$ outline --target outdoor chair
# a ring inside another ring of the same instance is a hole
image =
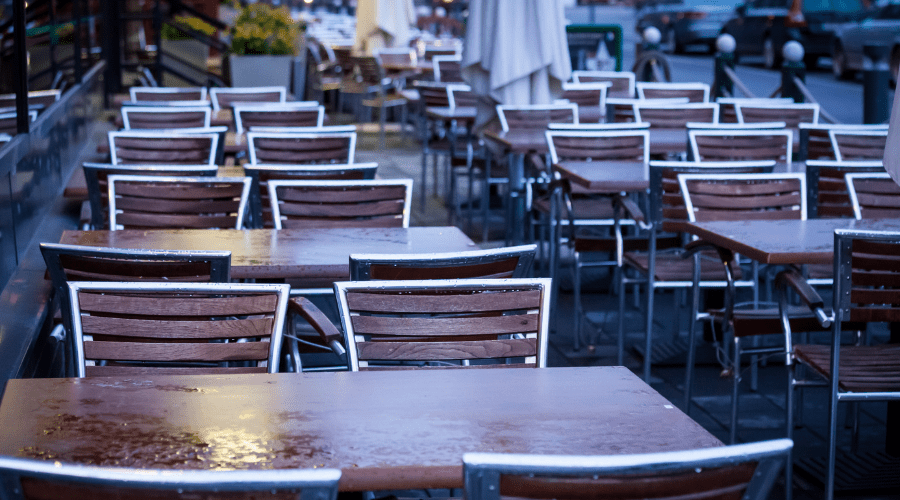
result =
[[[224,471],[155,469],[80,465],[38,459],[2,457],[0,461],[0,477],[3,485],[0,489],[4,498],[40,498],[46,500],[60,500],[74,498],[130,498],[135,500],[206,498],[252,498],[262,500],[314,498],[318,500],[336,500],[341,471],[336,469],[229,470]]]
[[[793,132],[788,130],[689,130],[688,135],[693,161],[740,161],[771,160],[788,165],[792,163],[793,143]]]
[[[325,115],[324,106],[316,104],[312,105],[304,103],[252,104],[235,103],[233,107],[233,114],[236,134],[243,134],[255,126],[278,127],[323,127]]]
[[[744,104],[786,104],[794,103],[793,98],[758,98],[720,97],[714,101],[720,105],[720,123],[738,123],[737,112],[735,106],[737,103]]]
[[[829,345],[794,343],[791,329],[784,329],[787,351],[786,362],[791,373],[788,389],[786,429],[788,438],[793,437],[795,414],[793,388],[814,385],[828,387],[827,459],[823,465],[825,498],[834,498],[836,478],[842,475],[838,462],[839,402],[857,403],[900,400],[900,358],[896,344],[868,344],[842,345],[841,332],[847,329],[847,323],[897,323],[900,319],[896,303],[898,259],[900,255],[900,233],[877,231],[861,231],[838,229],[834,236],[834,276],[833,303],[830,311],[825,309],[823,299],[807,286],[796,271],[784,271],[780,292],[791,288],[820,320],[822,329],[832,328]],[[877,467],[877,461],[855,463],[851,467]],[[787,304],[787,295],[781,292],[780,299],[783,309]],[[792,484],[789,469],[786,484]]]
[[[29,107],[38,106],[41,112],[59,100],[61,96],[61,90],[53,89],[55,90],[29,91],[27,100]],[[0,108],[15,108],[16,104],[16,94],[2,94],[0,97]]]
[[[689,102],[700,103],[705,103],[709,102],[710,89],[709,85],[704,83],[660,82],[636,82],[637,98],[642,99],[677,98],[684,97],[688,98]]]
[[[552,105],[524,105],[520,106],[504,105],[497,105],[496,109],[503,132],[512,129],[545,129],[549,123],[579,123],[578,116],[578,106],[574,104],[556,104]]]
[[[650,380],[650,371],[654,354],[653,348],[655,305],[655,297],[657,289],[692,289],[695,266],[691,258],[693,250],[683,248],[684,240],[680,233],[688,214],[682,199],[677,179],[678,174],[693,173],[715,174],[726,173],[770,173],[776,164],[770,161],[752,162],[706,162],[650,161],[649,213],[645,214],[637,205],[623,198],[619,202],[623,216],[635,220],[647,233],[646,251],[624,251],[624,244],[617,249],[616,261],[622,264],[618,282],[619,304],[618,329],[618,365],[624,361],[625,326],[625,291],[628,284],[645,284],[647,289],[644,318],[643,375],[645,381]],[[718,257],[707,254],[699,258],[700,287],[724,289],[729,286],[756,287],[755,280],[747,279],[735,261],[725,268]],[[693,309],[689,318],[689,336],[693,336],[693,329],[698,311]],[[615,228],[617,240],[621,238],[621,227],[616,223]],[[581,245],[589,249],[588,241]],[[671,323],[681,324],[677,319]]]
[[[849,173],[845,175],[846,183],[852,206],[854,216],[857,220],[864,219],[900,218],[900,188],[887,172],[878,173]]]
[[[78,373],[77,377],[187,374],[278,373],[283,329],[290,286],[285,284],[69,282],[69,289]]]
[[[839,130],[833,129],[828,132],[835,154],[836,161],[855,160],[880,160],[884,157],[884,153],[887,140],[887,130]]]
[[[186,133],[188,132],[155,131],[109,131],[108,135],[111,163],[115,165],[124,164],[132,165],[136,164],[193,165],[206,164],[214,166],[221,137],[219,133]]]
[[[124,130],[141,129],[168,129],[201,128],[210,127],[211,111],[210,107],[159,107],[123,106],[121,110]]]
[[[213,177],[217,175],[218,169],[215,165],[118,165],[95,163],[83,163],[83,169],[88,193],[89,217],[82,217],[82,221],[88,221],[91,229],[105,229],[109,220],[108,207],[108,176],[113,175],[134,175],[171,177],[178,176],[194,177],[205,176]]]
[[[799,157],[800,161],[813,160],[837,160],[835,145],[829,133],[833,130],[838,133],[851,131],[870,132],[888,131],[888,125],[867,125],[821,124],[799,123],[800,140]]]
[[[788,103],[780,104],[734,103],[735,108],[739,123],[769,122],[782,121],[786,123],[788,128],[798,128],[801,123],[817,124],[819,117],[819,105],[815,103]]]
[[[578,123],[601,123],[605,117],[607,92],[611,84],[609,82],[591,83],[567,83],[563,82],[563,88],[562,99],[578,106],[579,119]]]
[[[399,92],[402,87],[403,82],[389,78],[377,57],[352,57],[351,61],[354,69],[350,80],[345,79],[342,85],[341,92],[345,94],[355,94],[358,98],[359,106],[371,109],[378,109],[379,119],[379,143],[381,148],[385,148],[387,112],[388,108],[400,107],[401,111],[400,126],[404,137],[407,118],[407,107],[408,99]],[[358,116],[362,113],[357,112]]]
[[[220,87],[209,88],[209,96],[215,111],[230,107],[235,103],[285,103],[287,92],[286,88],[282,86],[272,86],[268,87],[232,87],[228,88]]]
[[[609,82],[608,96],[618,98],[633,98],[636,96],[635,83],[636,78],[634,72],[622,71],[597,71],[573,70],[572,75],[573,83],[596,83]]]
[[[699,122],[718,123],[719,104],[710,103],[665,104],[645,103],[638,101],[632,105],[635,121],[640,122],[650,123],[651,129],[656,128],[675,129],[686,128],[688,122]]]
[[[251,179],[247,177],[175,177],[112,175],[107,178],[109,189],[109,229],[113,231],[121,229],[242,229],[246,222]]]
[[[748,500],[766,500],[774,484],[788,460],[793,444],[788,438],[740,445],[669,452],[585,456],[488,453],[467,453],[462,456],[466,500],[497,500],[505,498],[560,499],[586,498],[621,499],[742,498]]]
[[[275,229],[290,228],[335,227],[408,227],[409,223],[412,185],[412,179],[396,179],[392,180],[327,181],[273,180],[268,181],[269,198]]]
[[[436,55],[432,57],[433,72],[435,81],[449,83],[463,83],[461,67],[461,55],[455,53],[453,54]]]
[[[231,251],[192,251],[188,252],[160,250],[121,249],[47,243],[41,243],[40,247],[60,308],[62,323],[65,330],[66,376],[75,376],[75,366],[73,362],[74,345],[68,285],[69,281],[115,281],[204,282],[227,283],[230,278]]]
[[[244,164],[244,174],[251,178],[250,211],[253,227],[273,227],[268,189],[268,181],[273,180],[374,180],[378,163],[357,163],[345,165],[332,164],[324,165],[260,165]]]
[[[334,286],[341,312],[341,319],[352,371],[371,369],[410,369],[409,364],[398,364],[404,362],[437,367],[481,365],[481,359],[508,362],[500,367],[546,367],[550,304],[550,278],[533,279],[421,280],[397,281],[336,282]]]
[[[0,113],[0,134],[6,134],[10,136],[18,134],[17,115],[15,111],[10,113]],[[38,111],[36,110],[30,110],[28,113],[29,119],[29,123],[33,123],[37,119]]]
[[[606,101],[606,110],[605,119],[606,123],[629,123],[637,121],[635,117],[634,108],[634,104],[660,104],[673,105],[688,104],[688,98],[659,99],[645,100],[633,98],[612,97],[608,97]]]
[[[807,184],[809,205],[808,213],[810,218],[821,218],[854,217],[852,204],[845,179],[845,175],[849,173],[881,173],[885,172],[882,161],[867,161],[839,162],[831,160],[807,160],[806,165]]]
[[[207,101],[207,91],[206,87],[183,88],[167,87],[131,87],[130,92],[131,100],[136,102],[147,101]]]
[[[806,220],[807,211],[805,177],[802,173],[763,174],[759,173],[731,174],[678,174],[678,181],[690,222],[721,221],[783,220]],[[774,307],[763,307],[757,301],[738,308],[732,289],[727,287],[724,309],[707,312],[711,321],[720,325],[724,338],[725,359],[731,364],[727,367],[732,380],[730,434],[730,444],[736,441],[739,410],[739,390],[742,377],[742,355],[758,356],[784,353],[784,346],[758,346],[759,335],[780,333],[779,311]],[[696,340],[693,334],[689,337],[688,359],[685,375],[685,405],[691,405]],[[790,320],[795,330],[810,331],[819,330],[817,320],[810,314],[792,310]],[[695,275],[692,293],[694,308],[699,310],[699,275]],[[734,254],[719,249],[718,253],[723,267],[734,261]],[[817,284],[831,284],[830,272],[824,276],[817,276]],[[753,340],[753,345],[745,349],[742,341]]]
[[[357,138],[357,132],[323,133],[284,133],[250,132],[246,134],[249,148],[250,163],[259,165],[264,164],[350,164],[354,162]]]

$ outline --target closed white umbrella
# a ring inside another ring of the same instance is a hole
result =
[[[410,37],[410,26],[416,22],[416,16],[412,0],[359,0],[356,13],[357,20],[355,50],[368,55],[372,55],[382,48],[401,47],[407,47]]]
[[[563,0],[471,0],[462,63],[464,76],[477,94],[489,97],[499,103],[511,105],[549,104],[562,93],[562,83],[569,80],[571,67],[565,31]]]
[[[889,172],[894,181],[900,184],[900,86],[895,93],[894,100],[889,122],[889,128],[883,161],[885,169]]]

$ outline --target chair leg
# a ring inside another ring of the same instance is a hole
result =
[[[696,330],[697,318],[699,314],[700,295],[699,280],[699,255],[695,254],[694,261],[693,281],[691,297],[692,302],[690,322],[688,330],[688,347],[685,376],[684,403],[685,413],[689,416],[691,410],[692,390],[694,365],[695,361],[696,339]]]
[[[382,150],[386,148],[386,133],[385,129],[386,123],[386,109],[383,103],[379,108],[379,143]]]
[[[426,204],[427,192],[427,169],[429,149],[428,146],[428,138],[425,141],[425,146],[423,149],[421,166],[422,170],[421,184],[420,189],[420,200],[422,208],[424,209]]]
[[[625,279],[625,272],[623,268],[619,274],[618,297],[619,301],[617,347],[617,366],[624,366],[624,340],[625,334],[624,330],[625,298],[625,290],[626,286]]]
[[[581,341],[582,319],[583,311],[581,293],[581,271],[580,260],[577,256],[573,265],[574,269],[573,280],[574,307],[575,311],[574,326],[574,335],[573,348],[577,351],[581,349]]]
[[[789,440],[793,438],[794,422],[794,384],[796,364],[786,366],[787,379],[786,396],[786,436]],[[786,458],[785,471],[785,496],[786,500],[792,500],[792,486],[793,469],[792,452],[790,449]]]
[[[740,340],[736,336],[733,341],[734,350],[734,354],[732,362],[732,390],[731,413],[729,436],[729,444],[736,444],[737,425],[739,406],[739,390],[741,368],[740,359],[741,353]]]

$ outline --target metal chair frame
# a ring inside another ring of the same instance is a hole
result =
[[[273,180],[268,183],[269,197],[271,205],[275,229],[282,229],[281,215],[277,193],[278,187],[354,187],[377,186],[404,186],[405,192],[403,214],[401,227],[405,228],[409,227],[410,212],[413,183],[412,179],[375,179],[373,180],[343,181],[339,180],[331,181],[278,180]]]
[[[730,446],[680,451],[638,454],[584,456],[560,455],[537,455],[490,453],[467,453],[463,455],[463,466],[465,497],[469,500],[499,500],[501,496],[501,476],[508,475],[522,476],[531,481],[540,481],[541,477],[547,477],[548,487],[555,479],[562,480],[582,477],[589,480],[610,476],[627,484],[629,476],[633,476],[635,482],[650,476],[661,476],[680,472],[686,475],[699,472],[703,469],[714,469],[758,462],[755,472],[741,498],[762,500],[767,498],[775,481],[788,460],[793,443],[789,438],[767,441]],[[603,492],[603,485],[593,486],[586,484],[582,493],[587,498],[593,490],[600,496]]]
[[[835,155],[837,161],[843,161],[843,157],[838,136],[852,136],[869,137],[873,138],[878,137],[887,137],[889,131],[885,130],[862,130],[858,129],[852,130],[845,130],[832,129],[828,130],[829,136]],[[870,158],[879,160],[883,157],[876,154],[877,158]]]
[[[241,87],[219,88],[215,87],[209,89],[209,95],[214,111],[220,111],[221,107],[219,101],[219,94],[236,95],[248,94],[271,93],[277,92],[280,96],[279,101],[267,101],[270,102],[286,103],[287,89],[283,86],[262,86],[260,87]],[[247,102],[245,101],[232,101],[235,102]]]
[[[250,163],[259,165],[264,164],[257,161],[255,142],[257,138],[266,139],[308,139],[313,140],[319,138],[349,138],[348,159],[342,163],[350,164],[354,163],[355,152],[357,141],[357,132],[303,132],[267,133],[253,131],[246,134],[249,148]]]
[[[849,173],[873,173],[884,172],[884,166],[882,161],[843,161],[839,162],[834,160],[806,160],[806,167],[807,187],[808,191],[807,198],[809,200],[808,211],[809,218],[818,218],[820,209],[819,204],[820,182],[822,169],[827,169],[840,172],[843,172],[842,177]],[[850,199],[849,191],[846,192],[851,210],[852,210],[852,199]],[[846,187],[846,178],[843,183]]]
[[[599,81],[608,81],[622,79],[628,80],[628,97],[636,97],[636,77],[633,72],[623,71],[601,71],[575,70],[572,73],[573,83],[591,83]],[[581,80],[586,78],[586,82]],[[610,80],[601,80],[607,78]]]
[[[210,151],[207,164],[211,165],[215,165],[217,153],[219,147],[220,133],[194,133],[177,131],[167,131],[149,130],[139,131],[131,130],[129,131],[109,131],[108,135],[111,163],[118,166],[119,162],[116,152],[115,141],[119,138],[128,138],[137,139],[141,138],[154,139],[163,139],[177,137],[181,137],[199,139],[207,139],[211,140]]]
[[[208,107],[169,107],[169,108],[157,106],[150,107],[138,106],[126,106],[121,108],[121,112],[124,130],[132,130],[131,121],[129,115],[137,113],[156,114],[164,114],[169,115],[183,113],[204,113],[203,128],[209,128],[211,125],[211,109]],[[178,130],[195,129],[198,127],[189,127],[182,129],[174,129],[171,127],[164,127],[165,130]],[[158,130],[156,127],[152,130]]]
[[[841,132],[848,131],[888,131],[888,124],[828,124],[820,123],[814,124],[804,123],[800,123],[798,127],[800,135],[800,140],[799,159],[803,161],[810,160],[820,160],[821,157],[809,158],[810,141],[814,136],[821,148],[826,142],[831,148],[831,156],[825,160],[833,160],[837,158],[829,132],[833,130]]]
[[[859,180],[873,180],[877,179],[892,180],[890,174],[886,172],[861,172],[857,173],[849,173],[845,174],[845,180],[847,187],[853,210],[855,220],[863,220],[863,215],[855,183]]]
[[[129,175],[109,175],[108,180],[108,191],[110,226],[110,231],[118,230],[116,219],[116,195],[115,186],[116,182],[133,182],[186,184],[193,183],[201,184],[218,183],[239,183],[243,186],[236,216],[236,221],[234,229],[242,230],[247,220],[251,182],[250,177],[172,177]]]
[[[247,112],[255,112],[253,113],[304,111],[317,110],[318,114],[316,122],[316,127],[323,127],[324,124],[325,112],[324,106],[315,101],[309,102],[267,103],[255,104],[251,103],[237,103],[232,106],[235,125],[235,130],[237,134],[242,134],[248,131],[243,125],[242,113]],[[294,127],[278,127],[290,129]]]
[[[277,295],[277,304],[275,308],[273,326],[269,339],[269,350],[267,366],[267,373],[278,373],[283,331],[290,288],[288,284],[245,284],[223,283],[178,283],[156,282],[68,282],[69,296],[72,318],[73,333],[75,341],[78,378],[86,377],[85,365],[84,336],[80,311],[79,291],[100,291],[173,294],[178,293],[207,293],[216,294],[243,293],[273,293]]]

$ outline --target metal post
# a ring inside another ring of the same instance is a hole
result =
[[[56,77],[58,70],[58,66],[56,56],[56,47],[59,42],[59,40],[55,33],[52,33],[50,39],[50,44],[49,48],[50,56],[51,70],[54,79]],[[49,7],[50,24],[53,30],[57,30],[58,20],[56,9],[56,0],[51,0]]]
[[[890,50],[887,45],[864,45],[863,50],[865,56],[863,76],[864,104],[863,123],[868,124],[879,124],[887,122],[890,112],[890,102],[888,98],[890,75],[890,67],[888,61]]]
[[[76,83],[81,83],[83,75],[82,58],[82,17],[83,13],[81,0],[74,0],[73,5],[74,41],[74,77]]]
[[[122,88],[120,30],[119,1],[114,0],[102,0],[103,18],[103,29],[102,46],[103,58],[107,64],[104,77],[105,97],[108,101],[109,96],[121,92]],[[109,107],[107,102],[105,107]]]
[[[28,133],[30,126],[28,110],[28,77],[26,23],[26,0],[13,0],[13,21],[15,62],[13,68],[13,88],[16,95],[16,113],[17,133]]]
[[[725,72],[724,67],[734,69],[735,62],[733,53],[718,52],[715,58],[714,73],[714,83],[713,98],[732,96],[734,95],[734,85],[731,79]]]
[[[156,0],[154,4],[153,18],[154,40],[156,51],[155,67],[154,76],[158,82],[163,82],[163,76],[162,55],[161,40],[162,18],[161,0]]]
[[[804,103],[804,96],[794,82],[794,76],[798,77],[801,81],[805,82],[806,69],[802,60],[797,62],[785,61],[782,67],[782,97],[788,97],[793,99],[797,103]]]

